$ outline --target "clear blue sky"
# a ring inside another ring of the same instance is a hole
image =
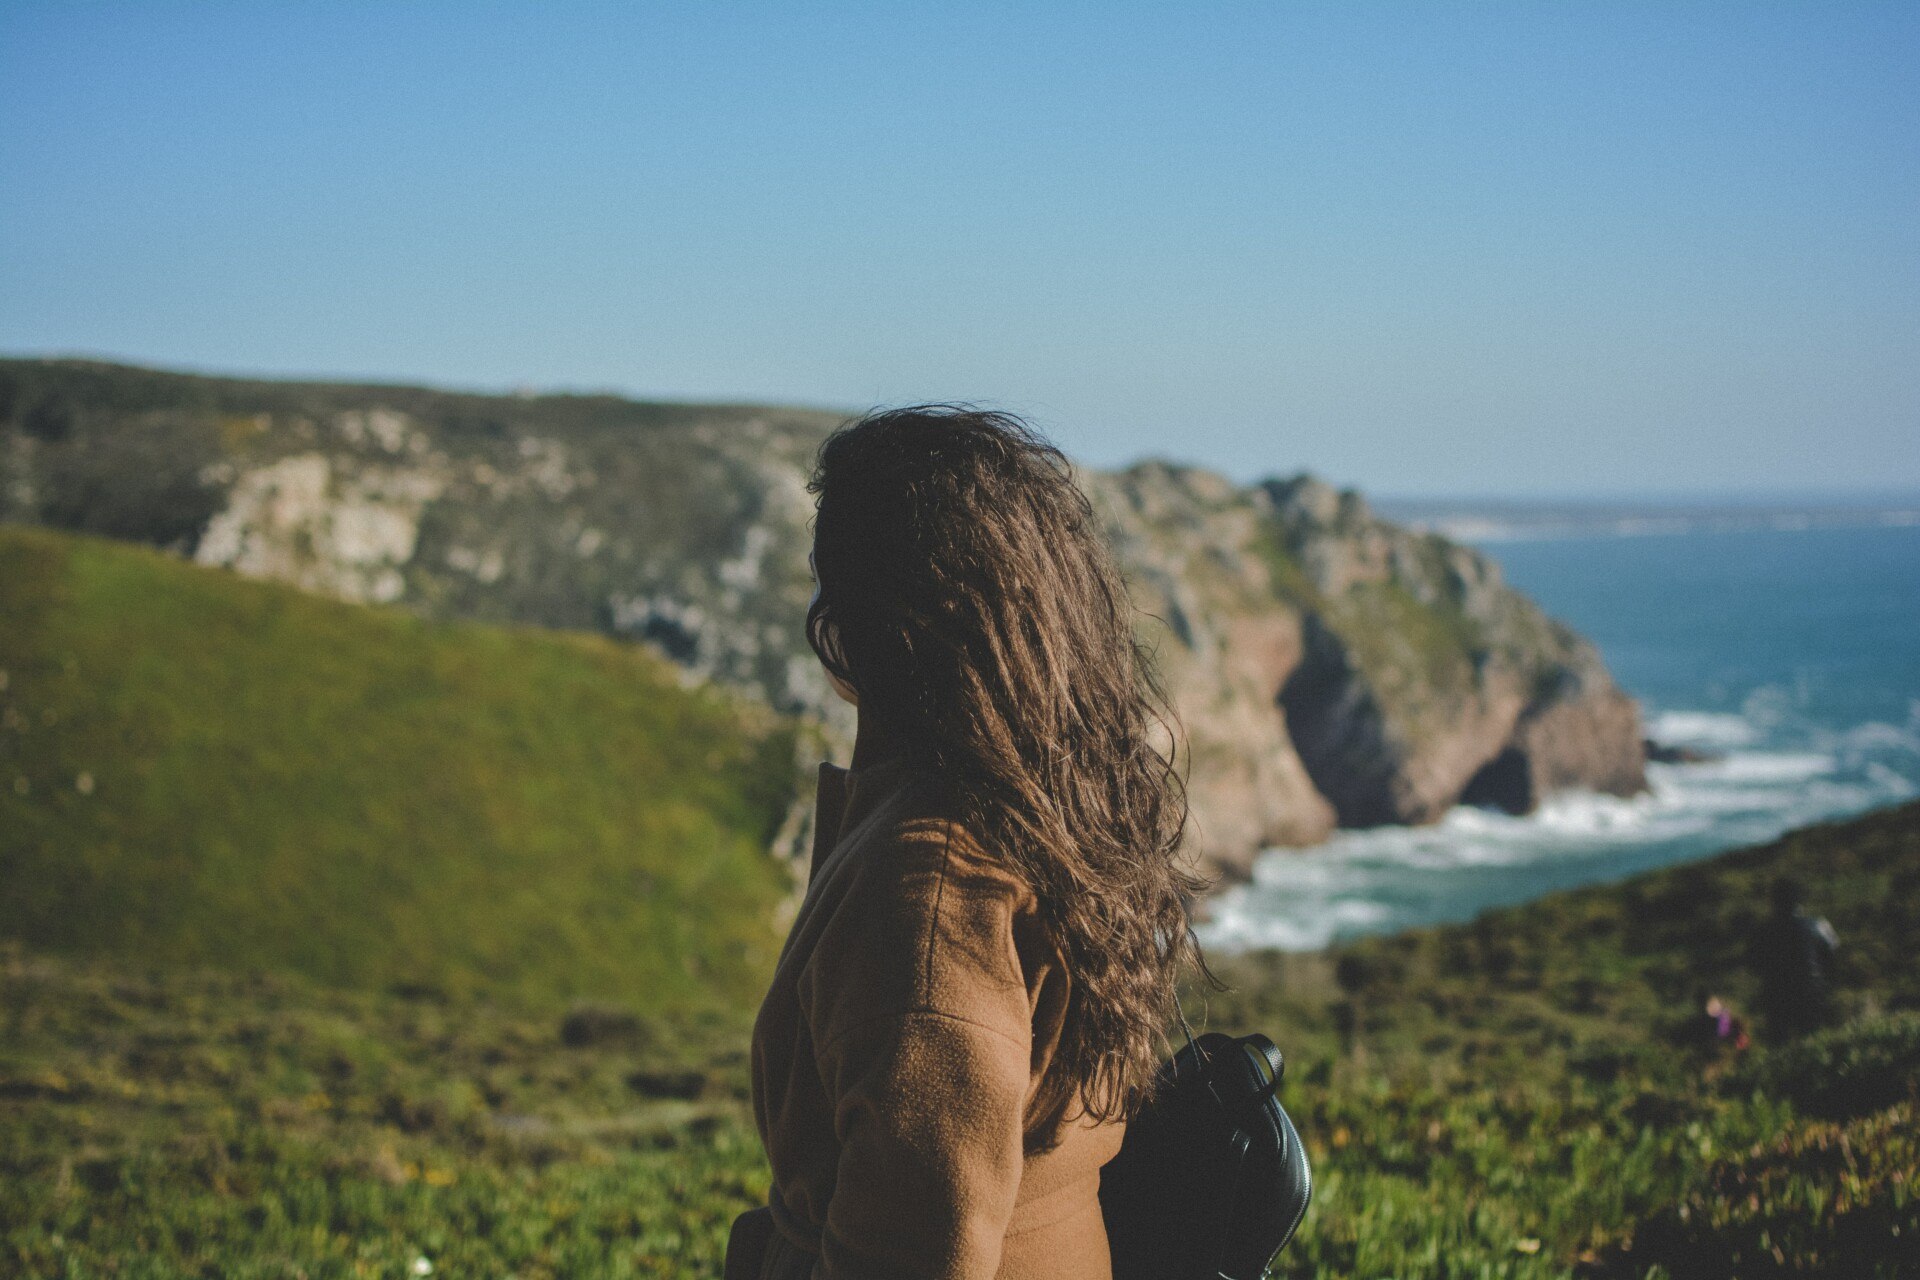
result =
[[[1089,462],[1167,454],[1247,477],[1304,467],[1384,493],[1584,493],[1920,486],[1920,5],[1605,3],[1021,5],[49,4],[0,2],[0,352],[89,354],[205,370],[366,377],[474,387],[610,388],[641,396],[786,401],[844,406],[963,397],[1022,410]]]

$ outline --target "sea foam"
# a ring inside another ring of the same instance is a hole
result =
[[[1652,718],[1655,740],[1722,752],[1701,762],[1649,765],[1647,792],[1626,798],[1576,791],[1556,793],[1526,817],[1461,805],[1430,826],[1344,830],[1313,850],[1273,850],[1256,860],[1249,883],[1228,888],[1209,903],[1208,919],[1195,930],[1204,946],[1231,952],[1250,948],[1313,949],[1353,935],[1469,918],[1480,910],[1772,838],[1794,827],[1920,795],[1920,738],[1910,729],[1875,722],[1825,736],[1824,749],[1762,749],[1778,726],[1772,703],[1760,698],[1743,714],[1672,710]]]

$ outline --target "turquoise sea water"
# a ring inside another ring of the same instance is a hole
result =
[[[1345,832],[1312,851],[1271,851],[1257,863],[1253,883],[1221,894],[1199,935],[1209,946],[1313,948],[1340,937],[1471,917],[1484,909],[1768,839],[1790,828],[1920,796],[1920,527],[1909,525],[1559,538],[1485,543],[1513,583],[1598,644],[1619,684],[1640,699],[1651,738],[1716,753],[1712,763],[1650,766],[1651,792],[1628,800],[1580,793],[1559,794],[1525,819],[1462,807],[1434,826]]]

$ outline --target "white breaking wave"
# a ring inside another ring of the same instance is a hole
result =
[[[1662,743],[1723,751],[1701,763],[1649,765],[1649,791],[1629,799],[1575,791],[1550,795],[1535,813],[1522,817],[1462,805],[1431,826],[1343,831],[1313,850],[1272,850],[1256,861],[1250,883],[1230,888],[1210,902],[1210,918],[1196,928],[1203,946],[1230,952],[1254,948],[1315,949],[1343,937],[1471,917],[1479,910],[1775,837],[1794,827],[1903,800],[1920,793],[1920,711],[1909,727],[1872,723],[1818,740],[1819,749],[1759,750],[1775,720],[1770,703],[1750,699],[1747,716],[1672,710],[1652,718],[1652,735]]]
[[[1905,728],[1882,722],[1869,722],[1839,734],[1822,735],[1822,740],[1830,744],[1832,750],[1843,753],[1898,752],[1920,756],[1920,732],[1916,732],[1915,726],[1920,724],[1920,703],[1915,703],[1914,723]]]
[[[1755,726],[1739,714],[1690,711],[1667,711],[1652,717],[1648,725],[1648,733],[1652,740],[1662,745],[1690,747],[1698,749],[1739,747],[1753,744],[1759,736]]]
[[[1835,755],[1816,752],[1747,752],[1732,752],[1721,758],[1691,765],[1649,765],[1650,778],[1661,777],[1674,785],[1717,786],[1722,789],[1750,788],[1756,784],[1770,787],[1798,781],[1807,781],[1831,774],[1839,763]]]

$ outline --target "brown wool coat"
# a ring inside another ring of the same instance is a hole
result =
[[[935,780],[896,759],[850,771],[822,763],[810,884],[753,1030],[753,1109],[774,1177],[768,1205],[736,1220],[725,1260],[728,1280],[1111,1280],[1108,1246],[1097,1197],[1100,1167],[1119,1150],[1124,1125],[1070,1118],[1052,1149],[1026,1155],[1022,1135],[1037,1086],[1057,1053],[1071,977],[1040,927],[1034,893],[943,814]]]

